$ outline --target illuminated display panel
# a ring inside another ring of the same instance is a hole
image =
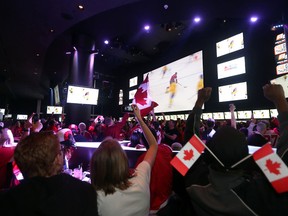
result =
[[[22,114],[17,114],[16,119],[19,120],[27,120],[28,119],[28,115]]]
[[[278,112],[277,109],[270,109],[270,116],[273,117],[277,117],[278,116]]]
[[[222,112],[214,112],[216,113],[212,113],[213,119],[217,120],[221,120],[224,119],[224,113]]]
[[[284,74],[286,75],[283,75],[277,78],[270,81],[271,84],[277,84],[282,85],[284,92],[286,98],[288,98],[288,74]]]
[[[202,113],[201,118],[204,120],[206,120],[210,118],[214,118],[213,117],[212,113]]]
[[[0,114],[1,112],[4,116],[5,112],[5,109],[1,108],[0,109]]]
[[[247,83],[245,82],[241,82],[243,83],[236,83],[228,85],[218,87],[219,101],[220,102],[230,101],[243,100],[247,99]]]
[[[138,83],[138,77],[136,77],[138,76],[134,77],[130,79],[129,80],[129,87],[132,87],[137,85]]]
[[[129,99],[134,99],[134,97],[137,91],[137,89],[133,89],[135,90],[130,90],[129,93]]]
[[[47,107],[46,113],[49,114],[53,114],[51,113],[58,114],[62,114],[62,107],[60,106],[47,106]]]
[[[69,85],[68,87],[67,98],[67,103],[82,104],[97,105],[98,101],[99,89],[98,89],[83,87]]]
[[[218,79],[220,79],[234,76],[246,73],[245,64],[245,57],[241,57],[230,61],[225,62],[217,65],[217,69]]]
[[[238,120],[239,119],[251,119],[252,113],[252,111],[237,111]]]
[[[226,39],[216,43],[216,53],[217,57],[219,57],[236,51],[240,50],[244,48],[244,40],[243,33],[242,33],[235,35]]]
[[[203,88],[203,68],[202,51],[198,51],[198,52],[175,61],[151,71],[142,75],[144,80],[149,73],[149,89],[150,95],[153,100],[158,103],[158,106],[154,108],[155,113],[191,110],[195,103],[197,98],[197,93],[199,89]],[[178,73],[175,75],[176,71]]]
[[[283,25],[283,32],[277,35],[275,41],[274,52],[276,64],[276,74],[279,75],[285,74],[288,73],[288,67],[287,48],[287,43],[288,29],[288,25]]]
[[[60,86],[56,85],[53,90],[54,92],[54,101],[56,105],[60,105],[61,100],[60,102],[60,100],[59,87]]]
[[[270,117],[270,111],[268,110],[253,110],[253,117],[256,119],[269,119]]]

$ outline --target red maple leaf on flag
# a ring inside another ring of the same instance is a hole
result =
[[[270,173],[275,173],[273,174],[279,175],[280,173],[279,169],[281,164],[277,162],[273,162],[271,161],[273,160],[269,159],[267,160],[266,161],[266,166],[268,169]]]
[[[146,100],[144,99],[147,99],[147,92],[148,91],[144,90],[141,86],[137,91],[134,97],[136,101],[136,103],[141,104],[143,106],[147,104]]]
[[[184,150],[184,155],[186,155],[182,158],[185,160],[191,160],[193,158],[194,154],[192,149],[188,150]]]

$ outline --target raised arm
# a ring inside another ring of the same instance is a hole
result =
[[[235,130],[236,128],[237,130],[236,125],[235,110],[236,108],[234,104],[230,104],[229,107],[229,108],[231,115],[231,127],[235,128]]]
[[[211,87],[205,87],[207,88],[203,88],[198,91],[198,96],[195,104],[192,111],[189,115],[186,121],[186,127],[184,133],[184,138],[183,143],[184,143],[188,142],[191,137],[195,134],[197,134],[199,137],[200,118],[200,117],[202,113],[202,108],[205,102],[208,101],[211,95],[212,89]]]
[[[141,127],[144,135],[149,145],[149,149],[148,149],[146,154],[144,158],[144,160],[148,162],[150,165],[152,167],[154,163],[156,156],[158,148],[158,145],[156,140],[154,136],[148,127],[143,120],[141,116],[139,108],[138,109],[137,105],[132,105],[136,119]]]
[[[278,141],[276,145],[277,149],[277,153],[280,155],[287,165],[288,163],[288,104],[286,99],[284,93],[283,87],[280,85],[270,84],[266,84],[263,88],[263,92],[265,97],[269,100],[273,102],[278,112],[278,118],[280,125],[279,132],[280,130],[280,135]]]

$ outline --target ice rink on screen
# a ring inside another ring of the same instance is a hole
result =
[[[198,84],[200,80],[200,76],[203,75],[203,65],[202,50],[193,54],[180,59],[171,63],[167,64],[167,71],[163,75],[163,66],[154,70],[149,73],[149,89],[150,95],[153,100],[159,104],[155,109],[155,113],[164,112],[178,111],[191,110],[195,103],[197,98]],[[176,93],[174,97],[173,102],[171,106],[169,106],[170,97],[171,93],[169,91],[167,94],[167,88],[170,84],[170,78],[176,71],[177,73],[178,83],[176,89]],[[148,75],[144,73],[144,79]]]

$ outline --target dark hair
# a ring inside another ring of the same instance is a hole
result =
[[[149,149],[149,145],[144,135],[144,132],[143,134],[142,132],[141,137],[142,142],[146,149]],[[157,134],[155,130],[155,129],[149,127],[149,128],[156,140],[159,138],[157,138]]]
[[[226,167],[222,167],[218,161],[217,163],[215,159],[205,148],[206,162],[211,164],[215,167],[227,169],[230,169],[231,166],[239,161],[248,155],[248,147],[247,143],[246,138],[243,133],[229,126],[224,126],[217,130],[217,131],[209,142],[206,143],[207,146],[224,165]]]
[[[134,147],[138,144],[140,143],[141,133],[142,135],[142,133],[138,131],[134,131],[131,135],[130,140],[130,145],[128,146],[133,147]]]

